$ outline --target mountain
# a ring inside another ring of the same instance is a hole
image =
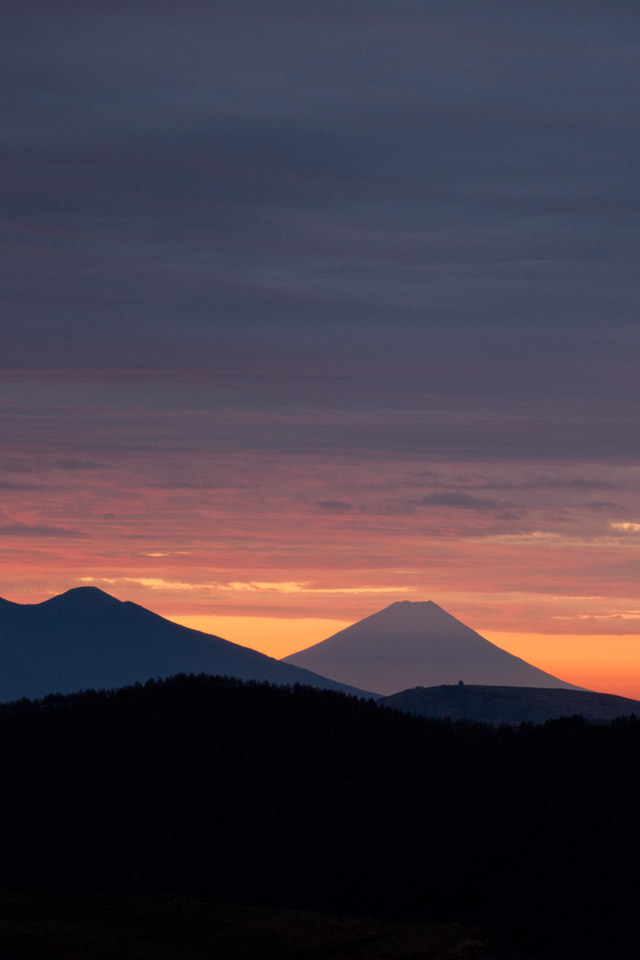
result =
[[[24,605],[0,599],[0,701],[42,697],[50,693],[67,693],[90,688],[106,689],[181,673],[203,673],[269,682],[281,685],[303,684],[368,697],[372,694],[318,675],[217,637],[175,624],[132,602],[123,602],[94,587],[79,587],[38,604]]]
[[[461,679],[466,683],[510,686],[579,689],[537,668],[491,643],[431,601],[423,602],[400,601],[360,621],[317,644],[284,658],[284,662],[318,672],[341,682],[376,690],[388,695],[421,685],[428,686],[457,683]]]
[[[640,715],[640,701],[603,693],[573,689],[552,689],[506,686],[456,685],[413,688],[378,700],[378,704],[421,716],[481,721],[495,724],[527,722],[542,723],[548,720],[579,715],[590,721],[609,721],[621,716]]]

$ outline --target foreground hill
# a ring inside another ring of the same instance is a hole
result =
[[[164,895],[96,895],[0,894],[0,957],[4,960],[115,960],[269,960],[334,960],[341,957],[356,960],[438,960],[448,957],[470,960],[498,960],[505,956],[479,937],[479,930],[454,924],[444,925],[403,924],[301,911],[227,904],[204,898]]]
[[[640,701],[608,694],[577,690],[471,685],[419,687],[382,698],[378,702],[383,705],[421,716],[471,720],[496,724],[529,722],[542,723],[548,720],[579,715],[590,721],[612,720],[620,716],[640,715]]]
[[[400,601],[360,621],[319,643],[285,658],[284,662],[308,669],[342,682],[369,689],[388,695],[420,685],[455,684],[461,679],[466,683],[477,684],[578,689],[572,685],[537,668],[491,643],[431,601],[423,602]]]
[[[515,728],[426,719],[378,707],[372,702],[312,688],[271,686],[202,676],[175,678],[111,692],[93,692],[0,706],[0,890],[98,893],[157,893],[214,897],[220,902],[300,909],[424,923],[468,923],[509,933],[526,947],[538,943],[540,957],[617,958],[637,956],[640,837],[640,722],[632,718],[596,726],[575,718]]]
[[[35,605],[23,605],[0,599],[0,701],[42,697],[50,693],[67,693],[89,688],[105,689],[181,673],[199,672],[284,684],[298,683],[365,696],[369,694],[280,661],[223,639],[175,624],[131,602],[123,602],[94,587],[80,587]]]

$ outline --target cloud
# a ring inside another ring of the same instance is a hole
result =
[[[530,485],[550,489],[612,489],[615,485],[606,481],[577,478],[566,479],[558,478],[542,478]]]
[[[81,471],[87,471],[108,469],[108,465],[103,463],[81,459],[70,458],[53,461],[52,466],[59,470],[72,472]]]
[[[617,611],[600,614],[591,613],[587,614],[580,614],[571,616],[563,615],[556,615],[552,618],[556,620],[591,621],[604,621],[608,620],[627,621],[636,621],[640,624],[640,611],[636,610],[626,610],[624,611]]]
[[[41,489],[39,485],[23,482],[25,483],[0,480],[0,490],[11,491],[31,491]]]
[[[4,460],[0,464],[0,468],[3,472],[14,473],[21,473],[30,474],[39,470],[39,466],[35,465],[32,459],[9,458]],[[32,372],[30,376],[34,376]],[[7,415],[9,412],[7,409]]]
[[[217,481],[206,480],[204,479],[197,481],[164,481],[152,482],[147,485],[151,488],[169,490],[191,490],[195,491],[202,490],[240,490],[247,489],[247,484],[233,479]]]
[[[233,582],[226,585],[220,585],[220,589],[238,592],[272,592],[288,594],[342,594],[346,595],[371,594],[390,594],[411,592],[411,588],[407,587],[385,586],[365,586],[350,588],[343,588],[325,587],[309,583],[290,581],[283,582]]]
[[[146,577],[100,577],[86,576],[80,578],[83,583],[100,583],[112,585],[119,584],[137,584],[154,590],[177,591],[206,591],[211,590],[212,586],[211,584],[194,583],[186,581],[171,581],[160,578]],[[159,554],[149,554],[146,556],[159,556]]]
[[[593,537],[567,536],[553,531],[543,530],[522,531],[514,534],[504,533],[485,535],[483,531],[477,532],[476,537],[488,543],[496,543],[517,546],[545,546],[566,547],[579,546],[585,548],[591,546],[600,546],[603,540]],[[473,532],[469,532],[468,536],[474,536]]]
[[[353,509],[353,505],[347,501],[335,500],[320,500],[315,502],[315,506],[320,510],[328,513],[341,514],[349,512]]]
[[[503,510],[515,507],[513,503],[478,497],[456,491],[430,493],[415,501],[418,506],[441,506],[472,510]]]
[[[9,148],[5,200],[13,284],[3,354],[6,365],[121,366],[188,368],[205,362],[234,372],[247,356],[284,356],[292,372],[312,356],[330,357],[327,376],[344,364],[343,394],[364,385],[401,394],[417,389],[451,397],[524,398],[542,408],[550,394],[578,404],[581,395],[622,396],[634,366],[628,353],[636,287],[633,248],[638,202],[635,149],[637,56],[623,19],[604,12],[579,24],[548,6],[514,12],[512,5],[462,3],[455,14],[433,5],[395,4],[324,6],[322,11],[265,4],[182,5],[179,14],[165,15],[137,2],[93,19],[66,4],[64,18],[39,3],[41,17],[13,16],[6,25],[5,130]]]
[[[294,594],[344,595],[391,594],[411,592],[411,588],[403,586],[362,586],[350,588],[328,587],[316,584],[294,581],[245,581],[197,583],[181,581],[170,581],[159,578],[139,577],[119,577],[113,578],[81,577],[82,582],[91,583],[103,583],[113,585],[119,583],[127,583],[136,584],[156,590],[171,591],[205,591],[213,596],[217,593],[246,593],[257,594],[261,593]]]
[[[0,536],[27,538],[77,538],[85,535],[75,530],[39,524],[32,525],[19,523],[0,524]]]

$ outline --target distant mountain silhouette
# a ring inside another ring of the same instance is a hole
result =
[[[345,683],[376,690],[388,695],[421,685],[427,686],[456,683],[461,679],[466,683],[511,686],[580,689],[537,668],[491,643],[431,601],[423,602],[400,601],[360,621],[319,643],[285,658],[284,662],[309,669]]]
[[[550,689],[526,687],[466,685],[416,687],[378,700],[379,704],[417,715],[428,717],[472,720],[493,723],[519,723],[527,721],[542,723],[548,720],[579,715],[590,721],[606,721],[633,714],[640,717],[640,701],[603,693],[573,689]]]
[[[153,678],[163,678],[179,673],[203,673],[263,681],[284,685],[302,684],[364,696],[372,695],[217,637],[175,624],[132,602],[123,602],[94,587],[79,587],[38,604],[24,605],[0,599],[0,701],[41,697],[51,693],[68,693],[90,688],[109,689]]]

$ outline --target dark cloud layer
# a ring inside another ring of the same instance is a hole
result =
[[[476,629],[549,633],[637,633],[640,544],[638,427],[640,348],[640,136],[637,2],[585,0],[341,0],[5,0],[0,34],[2,311],[0,325],[0,569],[3,595],[34,602],[83,582],[99,582],[126,598],[172,615],[199,611],[356,620],[393,599],[434,599]],[[511,651],[577,684],[603,690],[601,649],[589,676],[525,647]],[[638,677],[636,640],[621,675]],[[571,656],[586,657],[584,636]]]
[[[488,510],[502,510],[515,507],[514,503],[505,501],[503,502],[491,499],[479,497],[455,491],[448,492],[436,492],[425,496],[416,502],[419,506],[433,506],[452,507],[460,509],[477,510],[483,511]]]
[[[5,537],[32,538],[36,539],[47,538],[63,539],[72,538],[77,538],[83,536],[80,532],[70,529],[38,524],[32,525],[20,523],[14,523],[10,524],[0,524],[0,537]]]
[[[95,384],[109,369],[115,380],[100,396],[95,422],[109,440],[120,417],[123,435],[136,417],[146,442],[173,449],[191,432],[144,429],[159,408],[192,406],[201,413],[191,442],[233,447],[303,450],[386,450],[392,454],[595,459],[636,455],[630,444],[638,404],[638,215],[640,211],[637,30],[640,15],[632,4],[470,3],[256,3],[10,3],[3,28],[4,171],[1,183],[6,274],[2,366],[9,372],[59,370],[65,382],[55,433],[68,421],[68,381],[85,375]],[[117,379],[143,384],[136,396]],[[282,414],[302,409],[299,427]],[[74,407],[85,390],[78,379]],[[240,422],[249,409],[260,415]]]

